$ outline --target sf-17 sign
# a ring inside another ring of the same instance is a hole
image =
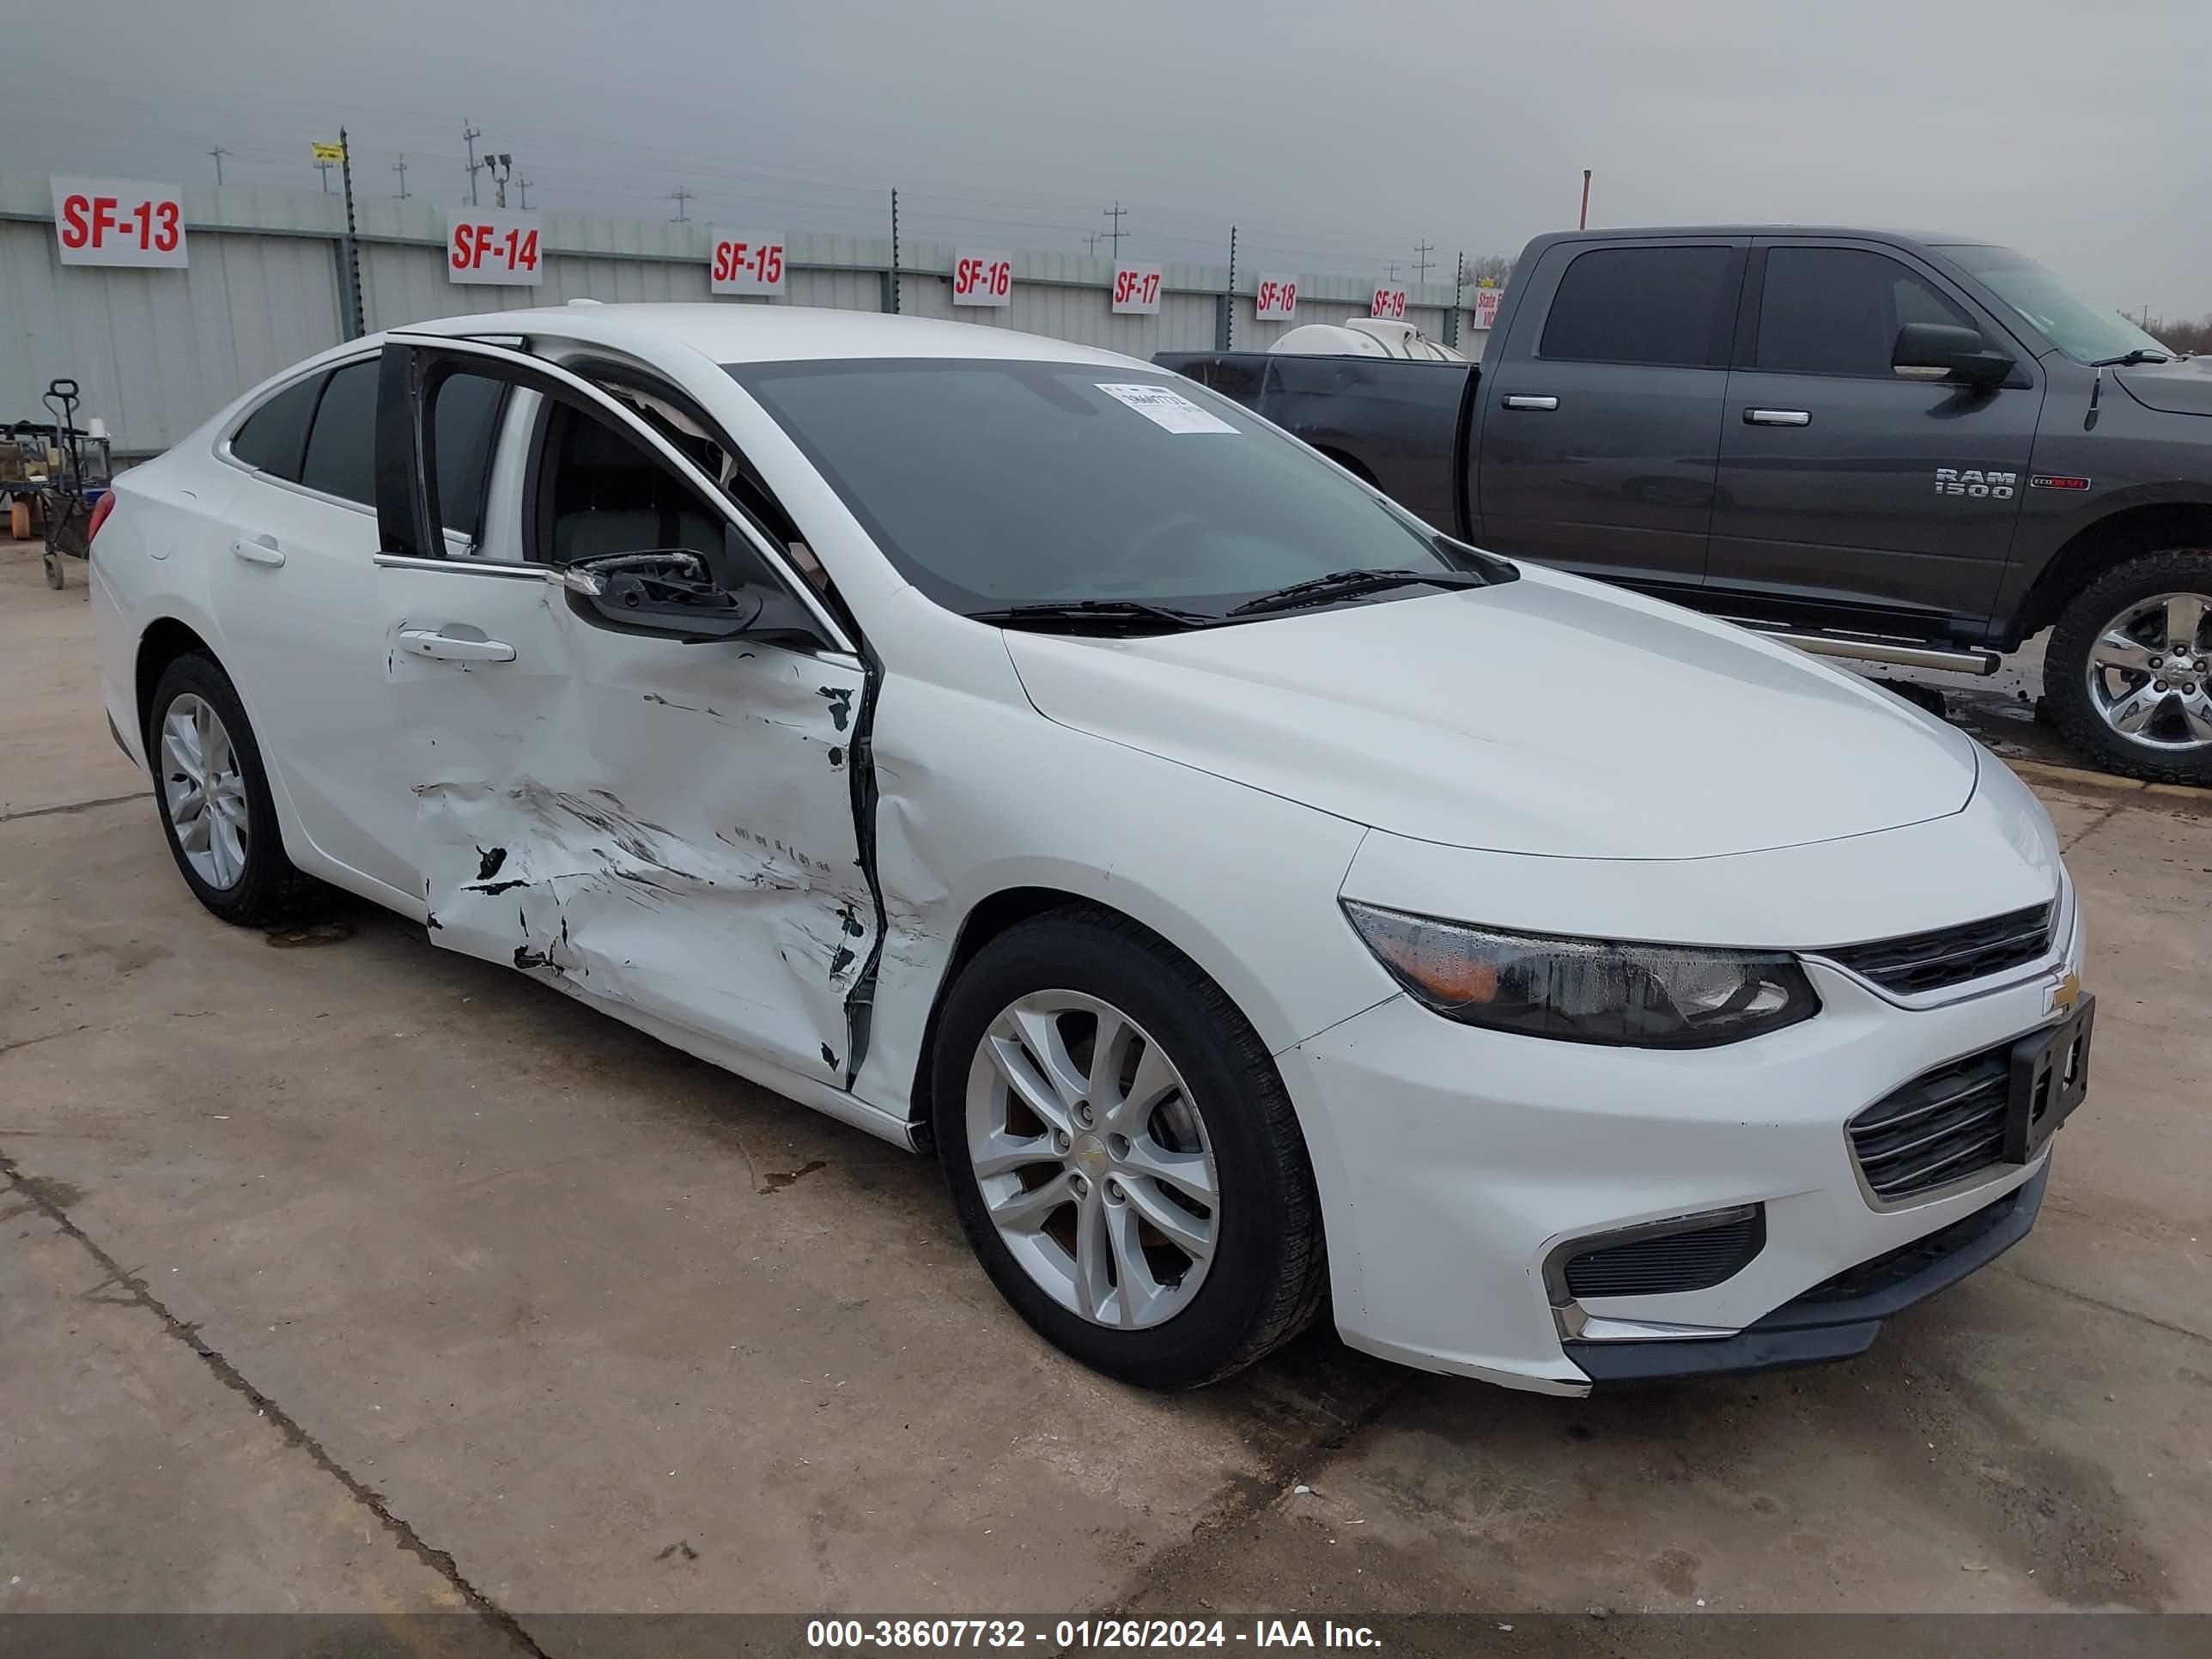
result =
[[[58,258],[64,264],[185,268],[188,263],[179,187],[164,183],[54,175],[51,181]]]
[[[1255,289],[1255,319],[1261,321],[1289,321],[1294,317],[1297,291],[1297,279],[1293,275],[1261,275]]]
[[[718,295],[780,295],[785,292],[786,246],[783,234],[718,229],[713,229],[710,258],[710,291]]]
[[[962,248],[956,251],[951,296],[955,305],[1004,307],[1011,304],[1012,252]]]
[[[543,280],[539,216],[537,212],[464,207],[447,210],[447,270],[450,281],[457,284],[540,285]]]
[[[1163,269],[1159,264],[1117,264],[1111,295],[1111,311],[1116,314],[1156,314],[1159,312]]]

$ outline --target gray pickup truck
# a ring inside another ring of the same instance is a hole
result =
[[[1235,352],[1162,354],[1156,361],[1256,409],[1454,537],[1622,583],[1840,655],[1981,672],[2048,627],[2045,692],[2060,730],[2109,769],[2156,781],[2212,784],[2212,360],[2184,359],[2014,251],[1965,239],[1853,230],[1708,228],[1547,234],[1523,252],[1480,365]]]

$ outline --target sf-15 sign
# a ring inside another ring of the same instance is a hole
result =
[[[1297,290],[1297,280],[1294,276],[1261,275],[1255,289],[1255,309],[1256,320],[1289,321],[1294,317]]]
[[[1111,293],[1111,312],[1116,314],[1158,314],[1160,309],[1162,269],[1158,264],[1132,264],[1117,265]]]
[[[179,187],[162,183],[54,175],[51,180],[58,257],[64,264],[183,268],[188,264]]]
[[[1012,257],[1009,252],[962,248],[956,251],[951,297],[955,305],[1004,307],[1011,305]]]
[[[782,234],[713,229],[710,259],[710,290],[716,295],[781,295],[785,292],[786,245]]]
[[[447,269],[450,281],[457,284],[542,285],[539,214],[531,211],[461,208],[447,210]]]

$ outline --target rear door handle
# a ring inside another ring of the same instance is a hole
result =
[[[488,639],[458,637],[428,629],[402,629],[398,636],[400,645],[412,653],[432,659],[467,662],[503,662],[514,660],[516,653],[512,645]]]
[[[1812,416],[1807,410],[1753,407],[1747,407],[1743,411],[1742,420],[1747,424],[1787,427],[1803,427],[1810,425]]]
[[[265,535],[246,539],[235,540],[230,546],[234,555],[246,562],[273,567],[281,567],[286,562],[285,556],[273,538]]]
[[[1517,410],[1551,411],[1558,409],[1559,400],[1556,396],[1544,395],[1507,395],[1503,400],[1505,408]]]

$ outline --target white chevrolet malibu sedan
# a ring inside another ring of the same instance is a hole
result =
[[[1106,1374],[1155,1388],[1200,1384],[1251,1363],[1326,1310],[1346,1341],[1412,1365],[1563,1395],[1620,1380],[1756,1370],[1860,1352],[1887,1316],[1986,1263],[2033,1224],[2057,1127],[2083,1097],[2091,1022],[2074,894],[2045,811],[1988,753],[1879,689],[1723,623],[1451,542],[1244,409],[1133,359],[995,329],[791,307],[580,305],[442,321],[345,343],[261,386],[115,489],[92,559],[106,707],[119,742],[148,767],[181,878],[219,919],[264,924],[326,883],[422,922],[434,945],[497,962],[799,1102],[942,1161],[965,1232],[1004,1297],[1047,1339]]]

